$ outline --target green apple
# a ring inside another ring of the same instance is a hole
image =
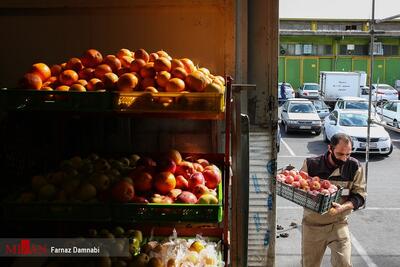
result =
[[[207,194],[204,194],[199,198],[197,203],[200,204],[218,204],[218,200],[217,197],[209,193],[205,193]]]

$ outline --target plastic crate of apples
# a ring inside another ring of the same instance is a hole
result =
[[[328,180],[324,180],[317,176],[309,176],[307,172],[297,170],[292,167],[287,167],[286,169],[279,172],[276,177],[276,191],[278,195],[295,203],[321,214],[328,212],[332,205],[332,202],[338,202],[342,194],[342,188],[333,184]]]

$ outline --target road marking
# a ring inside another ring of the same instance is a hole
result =
[[[280,156],[282,155],[278,155],[278,158],[306,158],[311,157],[318,156],[320,155],[315,155],[309,154],[311,155],[306,155],[300,156],[294,155],[292,156],[286,155]]]
[[[296,156],[294,152],[284,140],[282,137],[281,141],[287,149],[291,155],[292,156]]]
[[[358,253],[362,258],[364,260],[368,267],[377,267],[377,266],[368,255],[366,251],[365,250],[354,236],[350,233],[351,238],[351,242],[353,246],[354,246]]]
[[[368,207],[364,209],[360,209],[360,211],[365,210],[373,210],[390,211],[400,211],[400,208],[380,207]],[[304,207],[296,206],[278,206],[277,209],[295,210],[302,210],[303,208]]]

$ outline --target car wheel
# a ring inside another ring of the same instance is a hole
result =
[[[391,144],[390,148],[388,153],[384,154],[385,156],[389,156],[393,151],[393,145]]]
[[[325,128],[323,131],[323,138],[326,143],[329,143],[330,142],[326,134]]]
[[[393,120],[393,127],[398,128],[399,128],[399,125],[397,120]]]
[[[318,137],[321,133],[321,129],[317,130],[315,130],[316,137],[317,135]]]
[[[284,127],[285,133],[289,133],[290,131],[288,126],[286,125],[288,124],[284,124]]]

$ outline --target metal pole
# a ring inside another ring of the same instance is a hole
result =
[[[374,41],[375,35],[374,37],[375,25],[375,0],[372,0],[372,18],[370,24],[370,66],[369,87],[369,98],[368,119],[367,135],[366,152],[365,173],[366,183],[366,187],[367,187],[369,160],[370,138],[371,117],[372,99],[372,85],[373,81],[374,63]],[[365,203],[364,208],[366,205]]]

